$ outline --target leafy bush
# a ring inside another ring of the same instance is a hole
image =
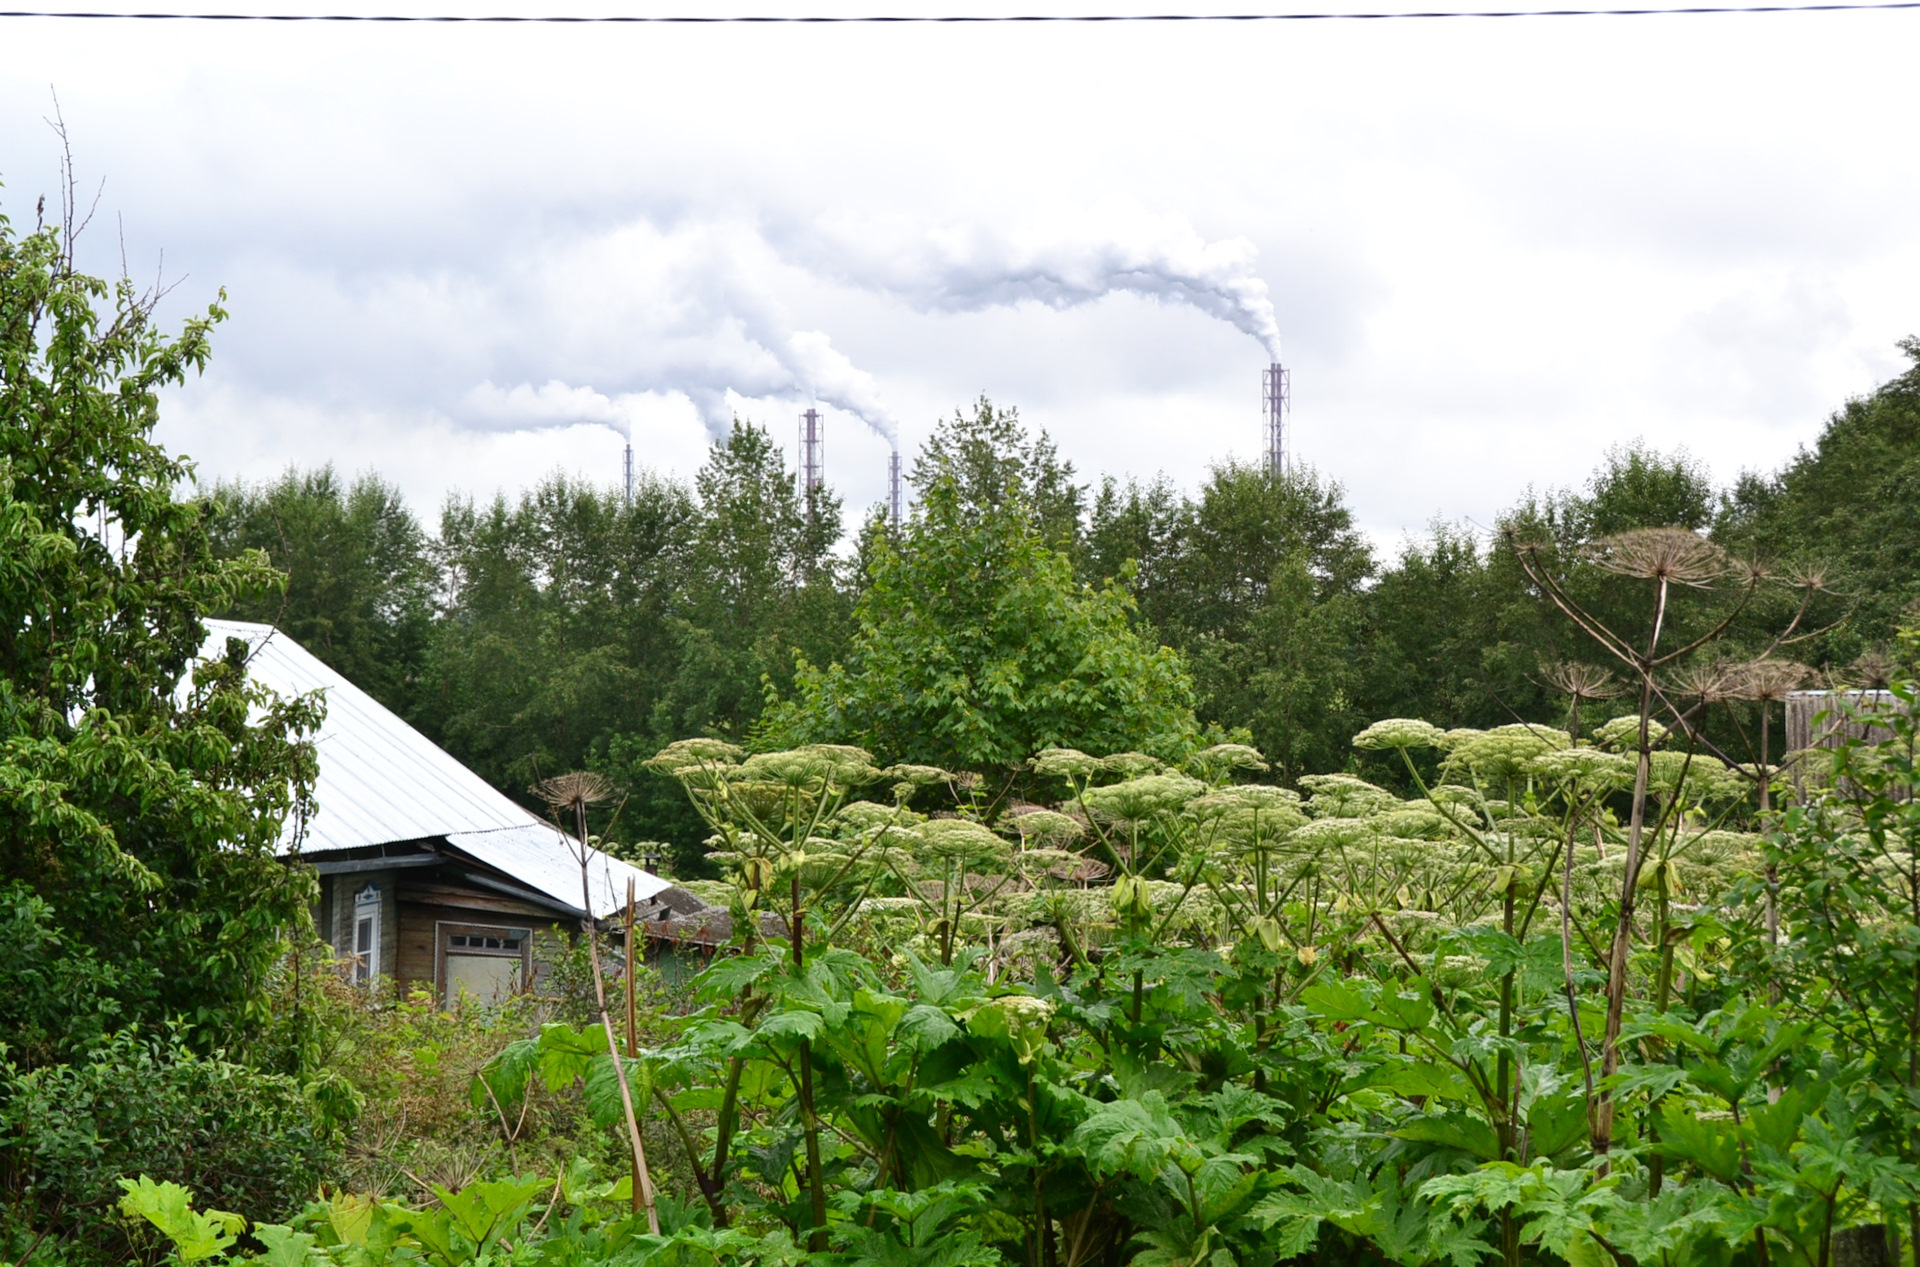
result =
[[[292,1214],[338,1171],[334,1142],[316,1125],[313,1109],[296,1080],[124,1033],[95,1049],[85,1060],[21,1073],[9,1068],[0,1091],[0,1146],[6,1158],[6,1204],[24,1222],[63,1233],[75,1257],[121,1259],[129,1248],[124,1231],[109,1216],[120,1195],[119,1176],[144,1173],[187,1185],[223,1205],[271,1218]]]

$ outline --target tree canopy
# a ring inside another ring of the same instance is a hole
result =
[[[285,819],[305,806],[315,761],[301,734],[318,722],[312,701],[274,699],[248,684],[242,646],[189,672],[207,637],[202,615],[256,600],[282,582],[257,549],[217,558],[209,529],[214,503],[176,496],[192,468],[153,441],[159,391],[205,366],[217,304],[169,338],[152,323],[154,296],[79,273],[68,237],[48,226],[17,237],[0,218],[0,920],[9,950],[8,987],[0,993],[0,1045],[26,1065],[56,1060],[121,1027],[183,1021],[200,1044],[231,1043],[259,1018],[264,980],[302,916],[311,881],[273,856]]]
[[[923,498],[898,544],[880,544],[868,566],[868,585],[855,611],[856,629],[843,661],[799,670],[793,696],[774,705],[763,724],[766,742],[856,742],[896,760],[930,761],[960,769],[1007,769],[1053,746],[1176,754],[1195,742],[1192,686],[1178,654],[1149,642],[1131,623],[1135,602],[1120,582],[1090,585],[1076,579],[1069,556],[1045,543],[1045,521],[1029,500],[1021,473],[1009,469],[997,489],[936,471],[925,478]]]
[[[1441,521],[1382,556],[1359,529],[1340,484],[1308,468],[1274,479],[1257,466],[1222,462],[1190,493],[1163,477],[1083,483],[1049,437],[986,398],[940,422],[910,465],[919,518],[898,534],[875,508],[842,550],[842,504],[828,491],[802,498],[785,455],[762,426],[738,423],[691,482],[645,475],[629,506],[618,493],[556,476],[516,500],[450,500],[434,533],[423,532],[378,480],[296,472],[267,487],[219,490],[235,517],[214,536],[223,555],[259,546],[292,574],[290,589],[234,606],[235,613],[274,618],[513,796],[539,771],[593,764],[629,789],[625,831],[671,842],[683,863],[697,866],[703,830],[644,759],[664,742],[696,734],[764,744],[778,734],[862,734],[883,748],[939,733],[940,752],[997,761],[1027,741],[1091,725],[1092,710],[1066,728],[1063,695],[1026,720],[972,711],[995,671],[1045,683],[1066,672],[1069,649],[1108,646],[1151,666],[1171,647],[1180,669],[1149,669],[1139,706],[1179,680],[1197,725],[1250,736],[1288,780],[1371,763],[1345,742],[1371,716],[1423,716],[1447,726],[1566,720],[1567,701],[1553,681],[1567,664],[1598,664],[1598,645],[1546,612],[1514,553],[1516,542],[1548,550],[1579,599],[1617,624],[1638,621],[1646,594],[1586,557],[1596,541],[1643,526],[1696,529],[1782,573],[1819,565],[1828,585],[1804,627],[1826,631],[1794,652],[1814,667],[1841,668],[1882,643],[1920,591],[1910,560],[1920,554],[1920,501],[1903,492],[1920,457],[1913,370],[1837,413],[1816,445],[1781,472],[1717,489],[1697,459],[1639,442],[1609,451],[1581,486],[1526,491],[1487,528]],[[881,682],[940,684],[948,702],[911,723]],[[1773,620],[1794,597],[1766,586],[1751,616]],[[1680,614],[1703,630],[1724,613],[1708,603]],[[1044,634],[1026,661],[1009,650],[1029,627]],[[990,636],[970,641],[957,631],[977,617],[995,620]],[[858,728],[830,708],[869,701]],[[1038,618],[1050,606],[1074,617],[1058,629]],[[806,730],[780,731],[806,700]],[[1734,751],[1747,740],[1733,727],[1716,737]],[[1590,721],[1604,721],[1608,703],[1586,698]],[[762,721],[768,689],[785,702]],[[914,656],[942,656],[943,677]],[[1109,733],[1157,734],[1126,722]]]

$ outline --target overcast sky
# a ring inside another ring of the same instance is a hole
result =
[[[856,507],[882,498],[889,427],[911,451],[935,420],[984,392],[1050,432],[1083,475],[1161,473],[1192,488],[1212,462],[1261,450],[1260,376],[1275,334],[1293,376],[1296,453],[1344,484],[1362,525],[1387,548],[1439,517],[1488,522],[1527,489],[1581,483],[1610,444],[1684,446],[1722,480],[1787,459],[1841,402],[1899,371],[1895,339],[1920,330],[1920,170],[1912,80],[1920,11],[1496,21],[960,27],[576,27],[320,26],[0,20],[0,207],[20,229],[58,178],[49,89],[58,91],[86,196],[106,182],[82,255],[97,270],[151,275],[163,254],[174,319],[228,291],[210,372],[166,401],[162,437],[212,476],[269,477],[292,463],[380,471],[431,519],[446,491],[517,490],[557,467],[614,482],[628,425],[640,464],[689,476],[730,412],[770,425],[790,449],[798,410],[823,401],[828,477]],[[661,12],[720,12],[711,2],[635,0]],[[739,11],[792,11],[797,0],[734,0]]]

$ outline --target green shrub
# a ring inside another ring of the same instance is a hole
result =
[[[118,1178],[143,1173],[187,1185],[217,1205],[280,1218],[296,1212],[337,1169],[337,1155],[296,1080],[124,1033],[96,1048],[85,1062],[46,1066],[21,1074],[9,1067],[0,1086],[0,1147],[5,1157],[5,1203],[13,1220],[62,1235],[66,1254],[80,1260],[125,1260],[131,1244],[112,1211],[122,1194]]]

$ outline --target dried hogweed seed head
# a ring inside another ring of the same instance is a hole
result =
[[[1621,575],[1702,588],[1728,573],[1734,567],[1725,550],[1688,529],[1673,527],[1635,529],[1596,541],[1588,549],[1589,558],[1601,568]]]
[[[602,801],[612,795],[612,783],[603,775],[592,772],[571,772],[540,781],[532,787],[533,793],[554,807],[577,807]]]
[[[1579,701],[1611,698],[1619,693],[1619,688],[1608,670],[1587,664],[1575,662],[1562,662],[1551,667],[1547,673],[1547,684],[1560,693]]]
[[[1767,703],[1783,700],[1789,692],[1799,689],[1813,673],[1804,665],[1793,662],[1768,658],[1737,666],[1732,687],[1727,694],[1734,698]]]
[[[1834,675],[1836,684],[1857,689],[1876,690],[1887,689],[1895,676],[1896,664],[1884,647],[1874,647],[1865,651],[1851,664]]]
[[[1815,565],[1793,567],[1788,574],[1788,581],[1793,588],[1811,592],[1827,592],[1831,586],[1825,568]]]
[[[1669,689],[1680,696],[1697,700],[1702,703],[1715,703],[1731,698],[1744,698],[1738,694],[1744,665],[1722,660],[1709,663],[1699,663],[1686,666],[1673,674],[1668,680]]]

